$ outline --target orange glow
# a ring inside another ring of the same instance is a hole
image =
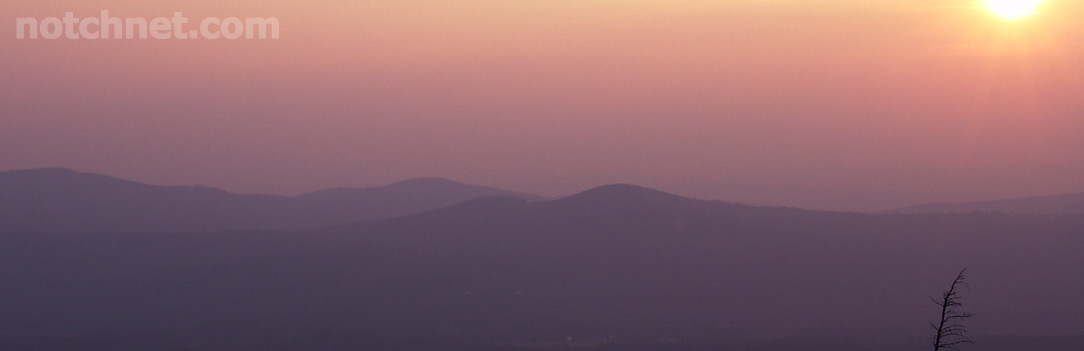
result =
[[[883,168],[923,165],[1084,164],[1084,118],[1083,24],[1084,0],[1048,0],[1037,8],[1043,14],[1014,21],[995,16],[985,0],[870,1],[866,0],[673,0],[376,1],[196,0],[181,2],[148,1],[0,0],[8,24],[0,28],[0,151],[0,169],[63,166],[161,183],[206,183],[239,191],[293,193],[346,184],[380,184],[421,175],[439,175],[478,183],[515,185],[518,179],[557,178],[570,174],[635,174],[662,179],[693,175],[754,177],[761,173],[826,167]],[[104,10],[121,17],[157,17],[180,12],[195,21],[204,17],[278,17],[283,25],[280,40],[16,40],[14,20],[20,17],[91,16]],[[316,176],[295,165],[335,170]],[[552,193],[582,190],[554,183]]]

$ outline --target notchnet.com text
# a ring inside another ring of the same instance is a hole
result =
[[[91,17],[77,17],[74,12],[66,12],[63,17],[50,17],[44,18],[26,17],[16,18],[16,39],[39,39],[54,40],[58,39],[79,40],[122,39],[154,39],[158,40],[175,39],[185,40],[200,39],[224,39],[228,40],[245,39],[278,39],[280,34],[280,21],[274,17],[228,17],[224,18],[207,17],[195,22],[191,21],[180,12],[173,13],[172,17],[158,17],[149,19],[145,17],[120,17],[111,15],[106,9],[97,16]]]

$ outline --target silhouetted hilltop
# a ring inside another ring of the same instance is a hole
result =
[[[449,206],[468,200],[485,197],[506,196],[529,201],[542,200],[539,196],[508,191],[490,187],[468,185],[441,178],[417,178],[391,184],[386,186],[369,188],[337,188],[300,195],[294,199],[315,217],[325,217],[335,220],[327,220],[320,224],[329,225],[347,223],[370,219],[391,217],[416,213]]]
[[[308,193],[296,197],[300,199],[338,199],[362,197],[377,197],[381,196],[409,201],[417,201],[416,198],[423,197],[433,201],[440,201],[450,205],[471,198],[494,196],[514,196],[530,201],[542,200],[542,197],[530,194],[513,192],[491,187],[464,184],[443,178],[433,177],[424,177],[405,180],[381,187],[367,188],[334,188]]]
[[[291,223],[291,218],[282,216],[281,210],[290,206],[290,200],[284,197],[264,195],[240,195],[202,186],[155,186],[101,175],[51,168],[0,173],[0,231],[197,231],[248,228],[268,228]]]
[[[1002,200],[989,201],[937,203],[914,206],[890,211],[894,213],[955,213],[992,212],[1026,214],[1084,214],[1084,193],[1069,194],[1048,196],[1039,196]]]
[[[612,184],[597,187],[563,198],[562,201],[608,201],[612,202],[621,201],[643,202],[656,201],[678,201],[689,200],[687,198],[650,188],[628,184]]]
[[[392,340],[430,340],[446,349],[529,349],[531,345],[551,345],[551,349],[567,349],[566,340],[610,340],[645,345],[662,342],[674,351],[689,343],[812,338],[849,341],[857,337],[893,340],[925,337],[933,307],[925,296],[937,293],[958,268],[968,265],[973,292],[965,296],[969,308],[980,314],[971,325],[975,334],[1070,334],[1084,332],[1084,302],[1080,298],[1084,216],[932,215],[868,215],[745,206],[689,199],[635,186],[605,186],[558,200],[530,202],[511,197],[485,197],[422,213],[320,229],[291,232],[228,232],[179,234],[0,234],[0,312],[0,329],[14,336],[46,330],[58,335],[126,335],[137,332],[164,336],[154,340],[189,340],[198,336],[220,343],[259,334],[268,345],[293,345],[291,350],[322,349],[322,342],[343,342],[340,348],[383,348]],[[356,336],[364,341],[347,342],[329,332]],[[845,341],[832,350],[863,349]]]
[[[326,190],[294,197],[266,195],[242,195],[202,186],[157,186],[100,175],[56,168],[0,172],[0,231],[73,232],[118,231],[167,231],[171,232],[258,229],[290,229],[325,226],[423,212],[479,197],[504,195],[536,200],[541,197],[493,188],[469,185],[438,178],[420,178],[380,187],[351,189],[343,188]]]
[[[617,208],[627,205],[632,207],[643,206],[674,206],[689,205],[695,203],[703,203],[704,201],[691,199],[649,188],[634,185],[622,184],[601,186],[557,200],[553,203],[566,206]]]
[[[216,189],[197,185],[187,186],[158,186],[121,179],[98,174],[79,172],[74,170],[62,168],[42,168],[34,169],[0,172],[0,187],[3,191],[4,196],[12,197],[21,196],[26,199],[31,199],[35,196],[43,194],[56,195],[69,195],[73,192],[79,194],[107,195],[112,194],[122,194],[143,191],[151,191],[201,194],[214,195],[226,195],[230,193]]]

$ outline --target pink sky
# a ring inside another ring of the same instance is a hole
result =
[[[1084,169],[1084,24],[1077,23],[1084,6],[1075,0],[1048,0],[1042,14],[1016,23],[996,19],[971,0],[872,1],[868,0],[608,1],[346,1],[47,1],[13,0],[0,5],[0,170],[58,166],[164,184],[200,183],[241,192],[299,193],[326,187],[375,185],[418,176],[435,176],[555,195],[609,182],[633,182],[666,188],[688,182],[754,182],[777,178],[771,186],[845,187],[854,182],[834,175],[800,184],[785,175],[831,170],[953,169],[1037,167],[1034,175],[981,188],[968,173],[936,185],[928,179],[894,180],[893,187],[970,187],[950,197],[973,198],[1084,190],[1084,185],[1058,178],[1056,168]],[[191,18],[275,16],[283,23],[280,41],[167,41],[14,40],[15,17],[61,17],[66,10],[90,17],[103,10],[122,16],[169,16],[179,10]],[[726,197],[718,189],[704,191],[703,197]]]

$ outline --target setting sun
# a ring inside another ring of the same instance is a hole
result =
[[[996,15],[1002,18],[1010,20],[1018,20],[1033,15],[1038,14],[1038,10],[1043,0],[985,0],[986,6]]]

